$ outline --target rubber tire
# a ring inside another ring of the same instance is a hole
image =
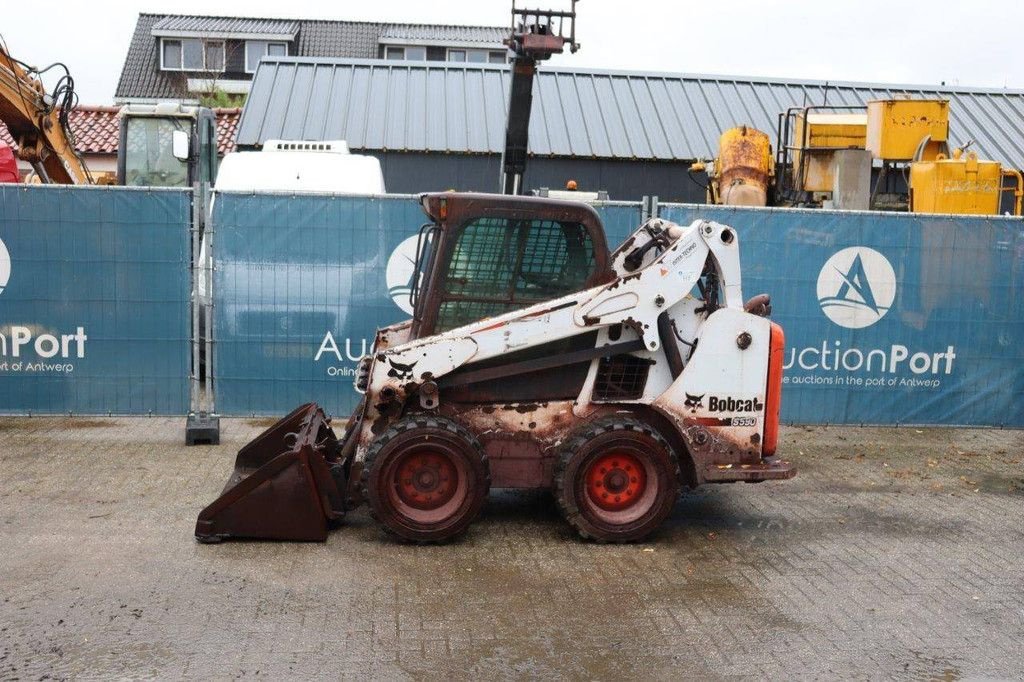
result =
[[[562,515],[584,538],[599,542],[622,543],[640,541],[657,529],[671,512],[680,494],[678,458],[669,443],[651,426],[635,418],[604,418],[587,425],[564,443],[556,467],[554,482],[554,493]],[[632,454],[648,461],[658,475],[658,487],[651,508],[635,521],[621,524],[612,524],[598,518],[582,497],[586,495],[584,477],[588,463],[605,451],[607,445],[621,439],[622,432],[628,432],[628,439],[644,447],[644,452]]]
[[[387,533],[404,541],[423,543],[441,543],[452,539],[464,532],[477,517],[486,501],[490,486],[489,463],[478,440],[467,430],[457,423],[444,417],[430,416],[405,417],[393,424],[372,442],[367,451],[361,474],[362,496],[369,503],[371,517],[381,525]],[[387,494],[381,494],[386,482],[380,480],[382,472],[387,469],[392,460],[402,454],[404,446],[430,435],[447,439],[456,444],[470,472],[467,482],[470,487],[466,502],[441,524],[419,524],[405,516],[393,505]]]

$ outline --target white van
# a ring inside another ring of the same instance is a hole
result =
[[[344,140],[326,141],[304,141],[268,140],[261,151],[240,151],[227,154],[220,163],[215,185],[215,191],[310,192],[355,195],[385,194],[384,180],[379,160],[372,156],[352,154]]]
[[[255,192],[314,193],[340,195],[381,195],[386,192],[380,161],[373,156],[352,154],[344,140],[312,141],[268,140],[262,150],[231,152],[222,159],[217,174],[208,215],[212,215],[212,210],[219,192]],[[211,303],[207,277],[199,277],[197,285],[197,300],[203,312],[200,317],[203,337],[205,338],[206,309]],[[340,265],[337,272],[312,272],[309,277],[326,277],[334,288],[344,290],[343,282],[337,280],[349,275]],[[199,264],[207,263],[207,234],[201,239]],[[296,300],[295,306],[301,307],[304,302]],[[297,285],[293,291],[301,291]]]

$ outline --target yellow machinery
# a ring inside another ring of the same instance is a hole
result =
[[[949,102],[945,100],[905,99],[873,100],[868,102],[866,121],[866,148],[872,152],[874,158],[889,162],[910,161],[914,159],[923,140],[929,137],[929,143],[937,152],[940,144],[948,141],[949,113]]]
[[[745,125],[725,130],[719,138],[719,152],[708,175],[708,203],[742,206],[766,206],[769,186],[774,176],[774,160],[769,136],[761,131]],[[704,165],[700,162],[691,167],[691,172],[704,170]]]
[[[16,143],[18,157],[32,165],[33,173],[29,182],[67,184],[119,184],[139,186],[167,186],[188,187],[197,182],[213,182],[217,168],[216,123],[213,112],[207,108],[168,103],[125,105],[120,112],[121,127],[118,146],[118,171],[116,179],[107,174],[94,178],[75,146],[74,134],[69,122],[72,111],[77,101],[73,79],[63,64],[58,63],[41,70],[10,56],[0,35],[0,121],[4,122]],[[40,75],[54,66],[65,70],[52,92],[47,92]]]
[[[92,181],[87,168],[73,145],[73,135],[68,124],[68,117],[75,100],[73,81],[67,71],[52,93],[48,93],[42,83],[38,70],[12,57],[0,40],[0,115],[18,146],[18,156],[32,165],[36,175],[44,181],[65,184],[88,184]]]
[[[949,119],[949,102],[945,100],[897,99],[868,101],[866,148],[883,163],[882,178],[893,164],[910,162],[909,183],[909,211],[921,213],[972,214],[993,215],[999,213],[1003,191],[1013,191],[1015,195],[1015,214],[1020,215],[1024,180],[1017,170],[1004,171],[998,162],[979,159],[975,153],[957,149],[950,158],[948,141]],[[1003,187],[1006,176],[1015,180],[1011,186]]]
[[[917,161],[911,164],[910,175],[910,208],[912,212],[929,213],[992,215],[999,213],[1002,191],[1013,191],[1015,198],[1015,215],[1020,216],[1024,191],[1024,179],[1018,170],[1003,170],[998,162],[978,159],[974,152],[963,153],[962,149],[956,149],[951,159],[940,153],[934,160]],[[1003,184],[1006,177],[1014,178],[1014,184],[1008,187]]]
[[[808,111],[797,113],[794,124],[794,138],[796,144],[792,154],[793,184],[807,192],[833,192],[835,177],[834,170],[835,152],[842,150],[865,148],[867,115],[855,113],[813,113]]]
[[[792,107],[780,114],[776,135],[776,181],[773,194],[777,205],[826,207],[861,211],[869,208],[871,172],[871,154],[865,150],[867,132],[867,117],[863,107],[842,105],[822,105],[816,106]]]
[[[1017,171],[1004,171],[997,162],[978,159],[977,154],[949,153],[949,100],[907,99],[870,100],[866,106],[794,107],[779,116],[777,165],[780,169],[774,193],[777,202],[783,205],[822,206],[962,214],[998,214],[1004,191],[1015,192],[1015,213],[1020,215],[1024,180]],[[1011,177],[1016,182],[1004,188],[1005,177]],[[878,171],[872,181],[872,165]]]

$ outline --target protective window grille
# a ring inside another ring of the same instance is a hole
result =
[[[498,218],[479,218],[463,228],[456,243],[444,282],[443,302],[439,310],[436,330],[442,331],[466,324],[482,317],[491,316],[564,295],[582,289],[595,266],[593,244],[584,226],[580,223],[532,219]]]
[[[625,354],[601,357],[595,381],[594,399],[607,401],[639,399],[643,394],[652,360]]]

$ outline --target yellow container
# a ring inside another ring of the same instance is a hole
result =
[[[941,154],[935,161],[924,161],[912,163],[910,173],[910,211],[918,213],[974,214],[985,215],[998,214],[1002,187],[1003,173],[1000,164],[994,161],[979,160],[974,152],[961,156],[958,149],[953,158],[944,158]]]
[[[948,140],[949,106],[948,100],[899,99],[895,100],[873,100],[868,102],[866,149],[870,150],[875,158],[896,161],[908,161],[913,159],[916,150],[925,136],[930,136],[932,142],[943,142]]]
[[[727,205],[752,206],[765,206],[767,202],[767,189],[774,170],[774,164],[770,139],[766,133],[744,125],[727,130],[720,136],[718,157],[715,161],[715,202]]]
[[[839,114],[821,113],[810,113],[805,117],[802,112],[796,115],[793,145],[798,148],[838,148],[847,149],[854,148],[861,149],[865,148],[867,124],[867,115],[844,113]],[[805,126],[807,131],[805,140]]]
[[[795,115],[792,160],[793,181],[796,187],[806,192],[832,192],[834,182],[834,165],[833,152],[837,149],[864,149],[866,140],[867,114],[846,114],[810,113],[806,115],[802,112]],[[801,158],[804,153],[808,156],[802,163]]]

